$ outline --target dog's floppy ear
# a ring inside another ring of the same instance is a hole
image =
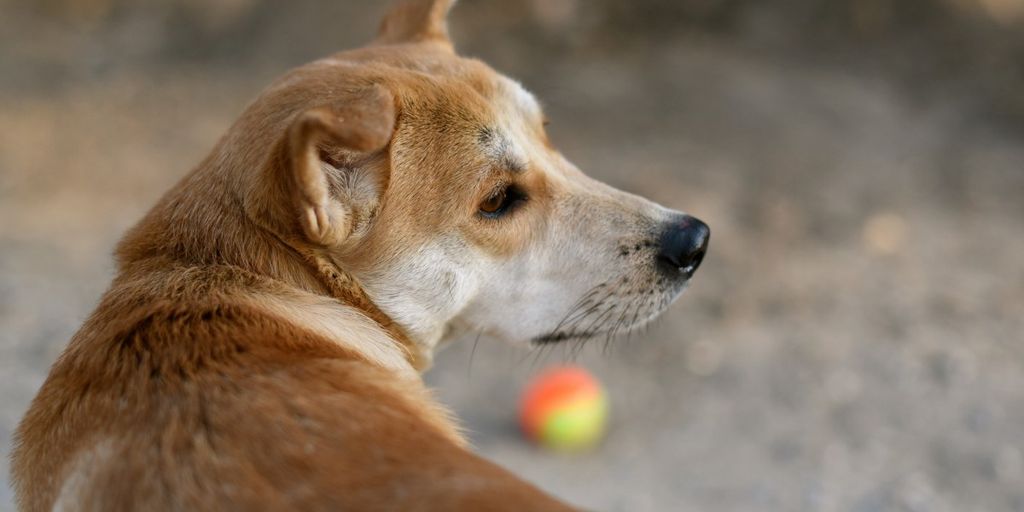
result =
[[[350,161],[365,159],[388,146],[392,137],[396,116],[394,96],[382,86],[374,85],[355,93],[342,104],[328,105],[308,110],[298,115],[289,127],[284,142],[284,178],[290,189],[292,215],[296,215],[306,237],[312,243],[328,246],[340,244],[347,239],[359,217],[366,218],[366,211],[374,210],[385,177],[360,175],[364,171],[344,167],[345,162],[338,162],[339,155]]]
[[[446,15],[456,0],[404,0],[390,10],[382,22],[377,38],[375,42],[382,44],[409,43],[430,41],[442,43],[448,47],[452,47],[447,28]]]

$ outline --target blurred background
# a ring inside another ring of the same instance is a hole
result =
[[[452,32],[460,52],[481,58],[521,81],[546,103],[553,141],[582,169],[610,183],[707,220],[714,232],[709,255],[686,295],[647,332],[603,346],[562,345],[537,355],[485,339],[465,341],[442,352],[427,379],[463,421],[480,452],[569,501],[597,510],[806,511],[1023,511],[1024,492],[1024,0],[463,0],[452,14]],[[0,0],[0,456],[10,451],[10,434],[58,354],[110,282],[112,244],[162,193],[199,161],[260,88],[288,68],[371,39],[388,2],[295,0]],[[598,374],[612,396],[612,420],[606,442],[590,453],[563,457],[533,447],[516,431],[516,400],[527,378],[549,365],[575,359]],[[13,508],[11,490],[0,484],[0,511]]]

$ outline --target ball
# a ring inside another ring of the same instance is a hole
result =
[[[609,406],[606,394],[598,381],[585,369],[578,367],[558,367],[546,371],[532,379],[522,395],[520,418],[522,429],[529,438],[542,446],[558,451],[580,451],[595,445],[603,436],[606,426]]]

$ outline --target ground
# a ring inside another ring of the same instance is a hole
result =
[[[727,37],[632,36],[620,44],[558,33],[559,12],[516,18],[493,2],[467,3],[453,30],[461,49],[522,80],[546,104],[553,141],[585,171],[612,184],[698,216],[712,227],[710,254],[685,295],[648,330],[607,344],[563,345],[538,354],[484,339],[463,341],[442,352],[426,379],[461,418],[478,451],[561,497],[596,510],[1023,511],[1024,494],[1024,132],[1003,104],[957,80],[938,87],[853,59],[771,51]],[[222,2],[222,15],[190,18],[188,9],[160,15],[116,12],[112,21],[66,19],[6,4],[0,46],[0,420],[0,456],[9,454],[11,432],[52,363],[110,281],[112,244],[154,201],[206,153],[240,110],[273,76],[294,65],[368,39],[383,8],[372,2],[333,3],[323,12],[310,1],[272,17],[258,7],[241,28],[224,21],[252,2]],[[576,360],[598,374],[612,397],[611,429],[604,443],[592,453],[568,456],[545,453],[522,440],[515,423],[517,396],[527,379],[545,366]],[[0,484],[0,511],[13,508],[11,490]]]

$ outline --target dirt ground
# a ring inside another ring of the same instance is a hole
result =
[[[809,511],[1024,511],[1024,120],[988,77],[958,76],[956,69],[933,81],[880,62],[856,45],[794,52],[714,32],[593,35],[600,22],[565,22],[577,2],[531,3],[532,10],[492,0],[467,1],[454,14],[454,33],[460,49],[523,81],[546,104],[553,141],[587,173],[704,219],[713,231],[709,255],[689,290],[652,328],[608,345],[560,346],[538,355],[488,340],[467,340],[443,351],[426,379],[462,419],[479,451],[561,497],[594,510]],[[111,249],[121,233],[200,158],[258,90],[286,68],[368,39],[384,6],[374,2],[294,2],[290,11],[247,0],[211,2],[197,16],[190,0],[177,7],[95,11],[112,2],[46,1],[35,6],[6,0],[0,18],[0,383],[0,454],[7,458],[11,432],[56,357],[112,277]],[[598,373],[612,396],[610,435],[595,452],[561,457],[532,447],[516,432],[515,402],[526,379],[544,367],[573,359]],[[0,484],[0,510],[13,509],[10,487]],[[744,33],[777,34],[753,21]],[[1020,64],[989,59],[985,70]]]

